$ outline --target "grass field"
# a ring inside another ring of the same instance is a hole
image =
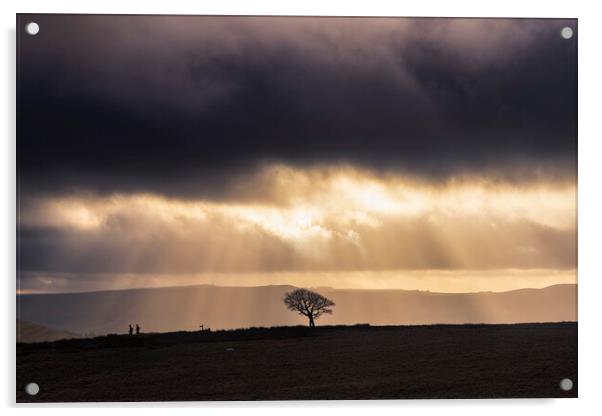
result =
[[[186,332],[133,336],[121,335],[33,344],[17,344],[17,402],[264,400],[481,398],[558,397],[577,397],[577,323],[547,323],[507,325],[451,325],[379,327],[361,326],[318,327],[313,330],[302,327],[256,328],[246,330],[207,332]],[[41,385],[37,396],[27,396],[23,388],[30,381]],[[571,378],[574,383],[574,389],[566,393],[558,387],[562,378]]]

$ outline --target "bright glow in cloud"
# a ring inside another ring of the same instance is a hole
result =
[[[316,225],[332,215],[341,215],[350,222],[356,221],[377,226],[378,215],[398,216],[402,218],[431,215],[433,219],[458,216],[500,217],[504,219],[525,220],[547,226],[558,228],[574,227],[576,217],[575,202],[576,190],[574,185],[556,186],[544,183],[522,185],[493,183],[482,180],[453,181],[442,185],[435,185],[417,182],[406,178],[377,177],[366,171],[360,171],[349,168],[300,170],[278,165],[267,168],[248,185],[254,188],[258,185],[269,190],[276,198],[259,203],[218,203],[206,200],[181,200],[146,194],[125,195],[119,194],[104,198],[77,195],[68,197],[43,199],[21,215],[21,224],[27,226],[81,227],[86,228],[100,227],[113,215],[129,211],[146,211],[159,221],[176,221],[180,219],[205,220],[209,212],[219,212],[241,221],[258,225],[285,238],[300,238],[306,233],[318,233],[328,237],[328,231]]]
[[[33,273],[136,274],[193,275],[207,273],[291,273],[312,272],[337,273],[422,270],[497,270],[518,269],[573,270],[576,266],[576,226],[575,185],[545,182],[498,183],[477,178],[454,179],[444,183],[431,183],[394,175],[379,175],[349,167],[298,169],[281,165],[265,166],[235,187],[235,197],[251,191],[255,197],[224,200],[194,199],[173,199],[151,194],[117,194],[106,196],[82,194],[31,200],[21,208],[20,225],[23,229],[55,229],[53,237],[34,259]],[[356,280],[355,286],[378,285],[367,277],[365,283]],[[409,279],[408,273],[397,273],[398,279]],[[483,280],[472,286],[484,289]],[[518,282],[516,272],[511,278]]]

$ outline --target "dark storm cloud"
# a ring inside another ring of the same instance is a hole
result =
[[[437,179],[460,173],[488,172],[511,180],[540,174],[572,179],[576,168],[576,38],[568,41],[559,36],[561,27],[569,25],[576,29],[576,20],[387,19],[84,16],[26,15],[19,17],[18,117],[18,156],[20,189],[23,195],[84,189],[99,192],[144,191],[184,196],[222,196],[234,176],[237,182],[259,162],[274,161],[301,165],[336,162],[359,164],[375,170],[393,169]],[[22,25],[32,19],[41,24],[38,36],[23,35]]]

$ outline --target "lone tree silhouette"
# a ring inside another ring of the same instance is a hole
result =
[[[331,307],[335,306],[335,303],[318,293],[305,289],[298,289],[291,292],[287,292],[283,300],[286,306],[289,310],[298,312],[301,315],[306,316],[309,320],[309,327],[315,327],[315,323],[314,320],[318,318],[323,314],[332,314],[332,310]]]

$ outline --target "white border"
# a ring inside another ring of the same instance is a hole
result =
[[[394,414],[419,411],[427,414],[466,415],[474,414],[503,415],[526,411],[556,415],[591,413],[596,409],[602,369],[600,365],[601,343],[600,307],[602,292],[600,263],[602,249],[599,244],[602,184],[600,109],[602,62],[600,47],[602,39],[602,14],[594,1],[575,2],[550,0],[541,2],[522,0],[488,1],[449,0],[397,1],[335,1],[293,0],[183,1],[177,0],[113,1],[109,0],[84,2],[75,0],[31,1],[2,1],[0,18],[3,26],[3,57],[5,62],[0,66],[3,96],[0,102],[0,126],[4,131],[0,152],[0,182],[3,193],[0,216],[3,246],[0,252],[0,263],[3,267],[2,280],[4,287],[2,294],[4,322],[0,344],[2,348],[0,386],[1,402],[5,407],[14,404],[15,276],[15,87],[15,13],[90,13],[179,14],[325,15],[516,17],[564,17],[579,18],[579,302],[579,399],[549,400],[497,400],[338,402],[187,403],[123,405],[99,404],[86,406],[85,413],[105,414],[109,408],[117,414],[128,414],[139,411],[145,414],[165,414],[168,408],[176,407],[178,412],[196,414],[208,411],[221,414],[236,411],[259,415],[272,414],[294,414],[343,412],[353,415],[363,414],[369,410]],[[48,405],[43,407],[44,414],[80,413],[79,405],[67,405],[66,409]],[[42,409],[35,405],[21,410],[27,413]]]

